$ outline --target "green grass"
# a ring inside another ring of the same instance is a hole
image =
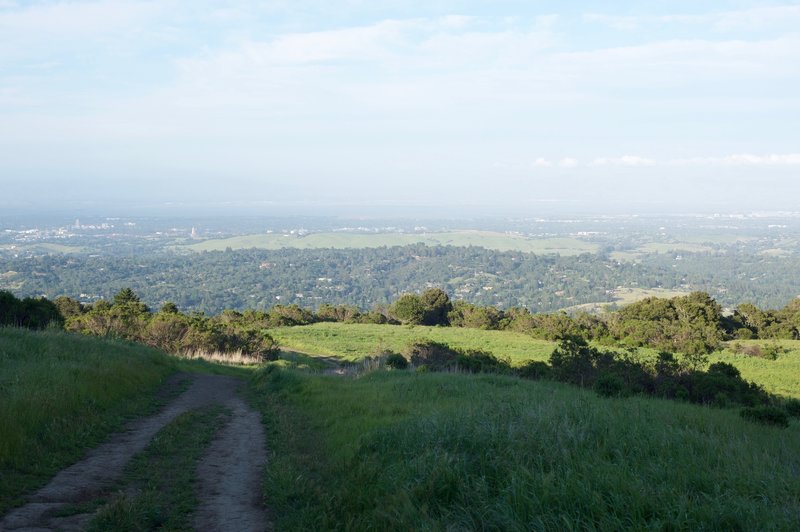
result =
[[[601,399],[592,392],[557,383],[525,381],[509,377],[379,371],[358,379],[313,376],[285,370],[263,370],[254,383],[255,404],[264,411],[270,452],[264,489],[278,529],[482,530],[738,530],[797,529],[800,525],[800,425],[794,420],[787,430],[761,426],[742,420],[736,410],[722,410],[647,398]]]
[[[800,399],[800,341],[792,340],[766,341],[762,340],[737,341],[744,345],[758,345],[762,347],[775,345],[785,350],[774,360],[732,353],[729,348],[717,353],[712,354],[709,358],[710,362],[722,361],[730,363],[737,367],[744,378],[762,385],[768,392],[776,394]],[[729,342],[730,347],[734,342]]]
[[[47,252],[59,254],[73,254],[85,252],[87,248],[80,246],[73,246],[56,243],[40,243],[16,245],[0,245],[0,249],[7,250],[32,251]]]
[[[411,343],[420,340],[431,340],[445,343],[455,348],[487,350],[500,358],[509,358],[514,365],[529,360],[547,360],[555,344],[551,342],[534,339],[527,335],[508,331],[498,331],[451,327],[404,326],[364,324],[318,323],[309,326],[276,328],[269,331],[281,346],[304,353],[338,357],[346,361],[356,361],[385,350],[398,352]]]
[[[421,243],[432,246],[446,245],[455,246],[479,246],[500,251],[516,251],[546,254],[556,254],[568,256],[595,252],[599,248],[596,244],[573,238],[533,239],[517,235],[485,231],[455,231],[413,234],[389,233],[365,234],[338,232],[314,233],[304,236],[277,234],[263,234],[245,235],[222,239],[214,239],[183,246],[194,251],[209,251],[230,249],[247,249],[251,248],[268,249],[294,248],[301,249],[334,248],[340,249],[351,248],[366,248],[400,246]]]
[[[44,484],[57,471],[79,459],[85,450],[101,443],[106,435],[120,428],[126,420],[153,410],[157,406],[153,393],[167,375],[175,371],[175,364],[169,357],[157,351],[130,343],[79,336],[56,331],[35,332],[17,328],[0,328],[0,464],[0,515],[19,503],[23,494]]]
[[[158,433],[142,454],[136,456],[126,468],[125,476],[119,485],[117,494],[101,508],[88,527],[88,531],[105,531],[186,530],[191,528],[190,519],[198,504],[194,486],[197,463],[216,432],[223,425],[228,414],[221,406],[211,406],[182,414]]]
[[[283,356],[291,366],[317,370],[329,367],[334,360],[353,362],[385,350],[400,352],[406,346],[415,341],[427,339],[445,343],[452,347],[466,349],[478,349],[490,352],[499,358],[508,358],[514,366],[518,366],[529,360],[547,361],[557,343],[532,338],[527,335],[510,331],[495,331],[463,328],[332,323],[319,323],[307,326],[277,328],[269,331],[284,348],[298,352]],[[762,385],[768,392],[790,397],[800,398],[800,341],[785,341],[777,343],[788,351],[781,354],[777,361],[734,354],[727,350],[711,354],[708,362],[725,361],[739,368],[744,378]],[[657,350],[643,348],[639,350],[644,359],[655,359]],[[759,344],[763,346],[774,344],[770,341],[743,341],[742,344]],[[611,349],[606,346],[598,346],[602,349]],[[314,362],[321,357],[327,358]]]

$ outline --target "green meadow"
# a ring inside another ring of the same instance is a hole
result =
[[[274,328],[268,331],[282,347],[308,354],[333,356],[349,362],[358,361],[365,357],[386,351],[399,352],[411,343],[423,340],[430,340],[447,344],[454,348],[483,350],[490,352],[499,358],[508,358],[515,366],[529,360],[547,360],[555,344],[547,341],[534,339],[527,335],[508,331],[483,330],[466,328],[421,326],[329,323],[318,323],[307,326]]]
[[[325,367],[311,362],[314,358],[326,357],[327,361],[357,362],[365,358],[385,351],[400,352],[411,343],[423,340],[430,340],[447,344],[454,348],[484,350],[502,359],[508,359],[513,365],[518,366],[530,360],[547,361],[555,346],[555,342],[535,339],[525,334],[509,331],[484,330],[467,328],[335,323],[317,323],[307,326],[272,328],[270,333],[283,348],[295,352],[283,358],[289,358],[304,354],[302,363],[309,367]],[[778,346],[782,349],[776,360],[737,354],[728,349],[709,355],[709,362],[725,361],[739,368],[744,378],[762,385],[768,392],[800,399],[800,341],[781,340],[777,342],[766,340],[739,341],[743,345]],[[655,358],[656,351],[642,347],[641,356]]]
[[[253,389],[253,402],[264,412],[270,452],[264,490],[278,529],[433,530],[794,530],[800,526],[800,425],[796,420],[785,430],[743,421],[736,410],[717,409],[648,398],[602,399],[592,392],[557,383],[498,376],[380,371],[355,379],[308,374],[268,367],[258,372]]]
[[[284,248],[313,249],[324,248],[353,249],[399,246],[414,244],[425,244],[431,246],[478,246],[499,251],[515,251],[545,254],[556,254],[568,256],[597,251],[598,245],[574,238],[533,239],[518,235],[484,231],[456,231],[452,232],[420,233],[383,233],[367,234],[340,232],[329,232],[313,233],[303,236],[288,234],[265,233],[208,240],[181,247],[194,251],[216,251],[228,249],[280,249]]]
[[[645,397],[603,398],[592,391],[552,381],[534,381],[500,375],[378,370],[354,377],[323,375],[290,367],[323,368],[385,350],[399,350],[412,341],[428,339],[467,349],[482,349],[520,364],[526,360],[547,360],[555,344],[512,332],[454,328],[323,323],[270,330],[286,349],[283,359],[258,368],[230,368],[205,362],[186,362],[132,343],[58,332],[0,328],[0,515],[130,419],[153,411],[165,400],[155,392],[169,374],[179,370],[233,373],[250,378],[247,399],[262,412],[269,443],[262,494],[276,529],[485,530],[794,530],[800,528],[800,422],[794,418],[786,429],[744,421],[737,408],[715,408]],[[194,412],[179,418],[163,430],[144,453],[134,458],[120,484],[142,490],[111,495],[91,526],[98,530],[145,522],[185,525],[196,503],[192,486],[196,464],[211,436],[217,411]],[[730,361],[747,377],[782,395],[800,397],[800,342],[740,342],[778,348],[776,360],[736,354],[731,349],[711,355],[710,361]]]

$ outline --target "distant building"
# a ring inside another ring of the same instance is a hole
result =
[[[191,232],[191,238],[195,239],[198,238],[198,233],[195,227],[192,227]]]

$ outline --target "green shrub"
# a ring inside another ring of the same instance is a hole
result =
[[[542,361],[532,361],[527,362],[517,370],[519,376],[523,378],[536,380],[546,378],[550,375],[550,366],[546,363]]]
[[[594,391],[599,395],[605,397],[617,397],[627,395],[627,390],[624,382],[618,375],[611,373],[604,373],[597,378],[593,387]]]
[[[386,357],[385,365],[390,368],[400,370],[408,368],[408,362],[405,357],[398,353],[391,353]]]
[[[441,371],[454,366],[461,354],[453,349],[448,345],[443,343],[426,340],[427,341],[415,342],[407,347],[404,354],[411,362],[415,366],[426,365],[430,371]]]
[[[796,399],[788,399],[784,402],[783,406],[788,415],[792,417],[800,417],[800,400]]]
[[[500,360],[491,353],[478,350],[470,350],[461,352],[455,364],[461,369],[473,373],[511,373],[511,368],[510,363],[504,360]]]
[[[763,406],[747,407],[743,408],[740,412],[742,418],[758,423],[783,427],[788,427],[789,423],[789,417],[786,411],[777,407],[764,405]]]
[[[718,362],[710,365],[707,372],[714,375],[720,375],[734,379],[738,379],[741,375],[739,370],[731,364],[724,362]]]

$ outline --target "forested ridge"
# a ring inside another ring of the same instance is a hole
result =
[[[267,309],[277,303],[316,308],[325,303],[354,305],[364,310],[389,303],[405,292],[420,292],[431,286],[442,287],[457,300],[503,308],[522,306],[540,313],[587,303],[613,302],[611,291],[619,287],[697,290],[708,292],[724,306],[731,307],[747,300],[763,308],[780,308],[800,292],[800,279],[794,274],[800,266],[798,257],[769,257],[731,252],[709,253],[666,253],[646,255],[636,262],[617,261],[603,254],[586,254],[574,257],[491,251],[483,248],[415,245],[377,249],[243,250],[184,255],[166,252],[132,256],[83,255],[49,255],[30,258],[9,258],[0,260],[0,287],[23,296],[45,295],[51,299],[63,295],[86,301],[111,298],[120,288],[131,287],[151,307],[173,300],[182,309],[216,314],[225,309]]]

